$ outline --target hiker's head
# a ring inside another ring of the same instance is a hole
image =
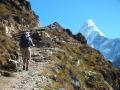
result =
[[[30,33],[29,32],[25,32],[26,36],[29,37],[30,37]]]
[[[21,34],[23,34],[27,37],[30,37],[30,32],[26,31],[25,31]]]

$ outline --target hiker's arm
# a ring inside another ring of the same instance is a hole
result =
[[[35,45],[30,37],[31,45],[34,46],[35,46]]]

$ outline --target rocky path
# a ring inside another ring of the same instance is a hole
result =
[[[37,48],[33,48],[32,51],[32,59],[29,66],[30,67],[28,71],[23,71],[14,73],[12,77],[2,77],[1,75],[0,79],[1,81],[0,86],[0,90],[45,90],[41,87],[43,87],[51,82],[49,78],[48,77],[41,74],[42,73],[46,70],[44,69],[48,69],[47,68],[46,66],[50,64],[49,56],[52,54],[50,50],[46,48],[45,49],[43,48],[44,49]]]

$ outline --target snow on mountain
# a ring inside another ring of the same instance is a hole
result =
[[[98,50],[109,60],[113,62],[113,64],[117,65],[115,66],[120,66],[120,64],[116,63],[119,62],[120,62],[120,39],[110,39],[106,37],[105,36],[96,25],[94,21],[91,19],[89,19],[82,27],[80,30],[80,32],[84,35],[86,39],[88,44],[92,47]]]
[[[104,36],[104,35],[97,27],[95,23],[92,19],[89,19],[86,23],[88,28],[92,31],[100,33],[99,34],[99,35]]]
[[[89,44],[92,44],[92,42],[96,36],[100,36],[103,37],[104,35],[98,28],[95,23],[92,19],[89,19],[83,26],[80,30],[80,31],[86,38]]]

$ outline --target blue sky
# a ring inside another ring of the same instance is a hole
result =
[[[87,20],[92,18],[95,22],[99,29],[104,33],[106,37],[113,38],[120,38],[120,0],[28,0],[31,2],[32,8],[36,13],[38,16],[39,14],[40,23],[44,26],[48,25],[56,21],[60,23],[63,27],[71,29],[73,33],[75,33],[79,32],[80,29]]]

